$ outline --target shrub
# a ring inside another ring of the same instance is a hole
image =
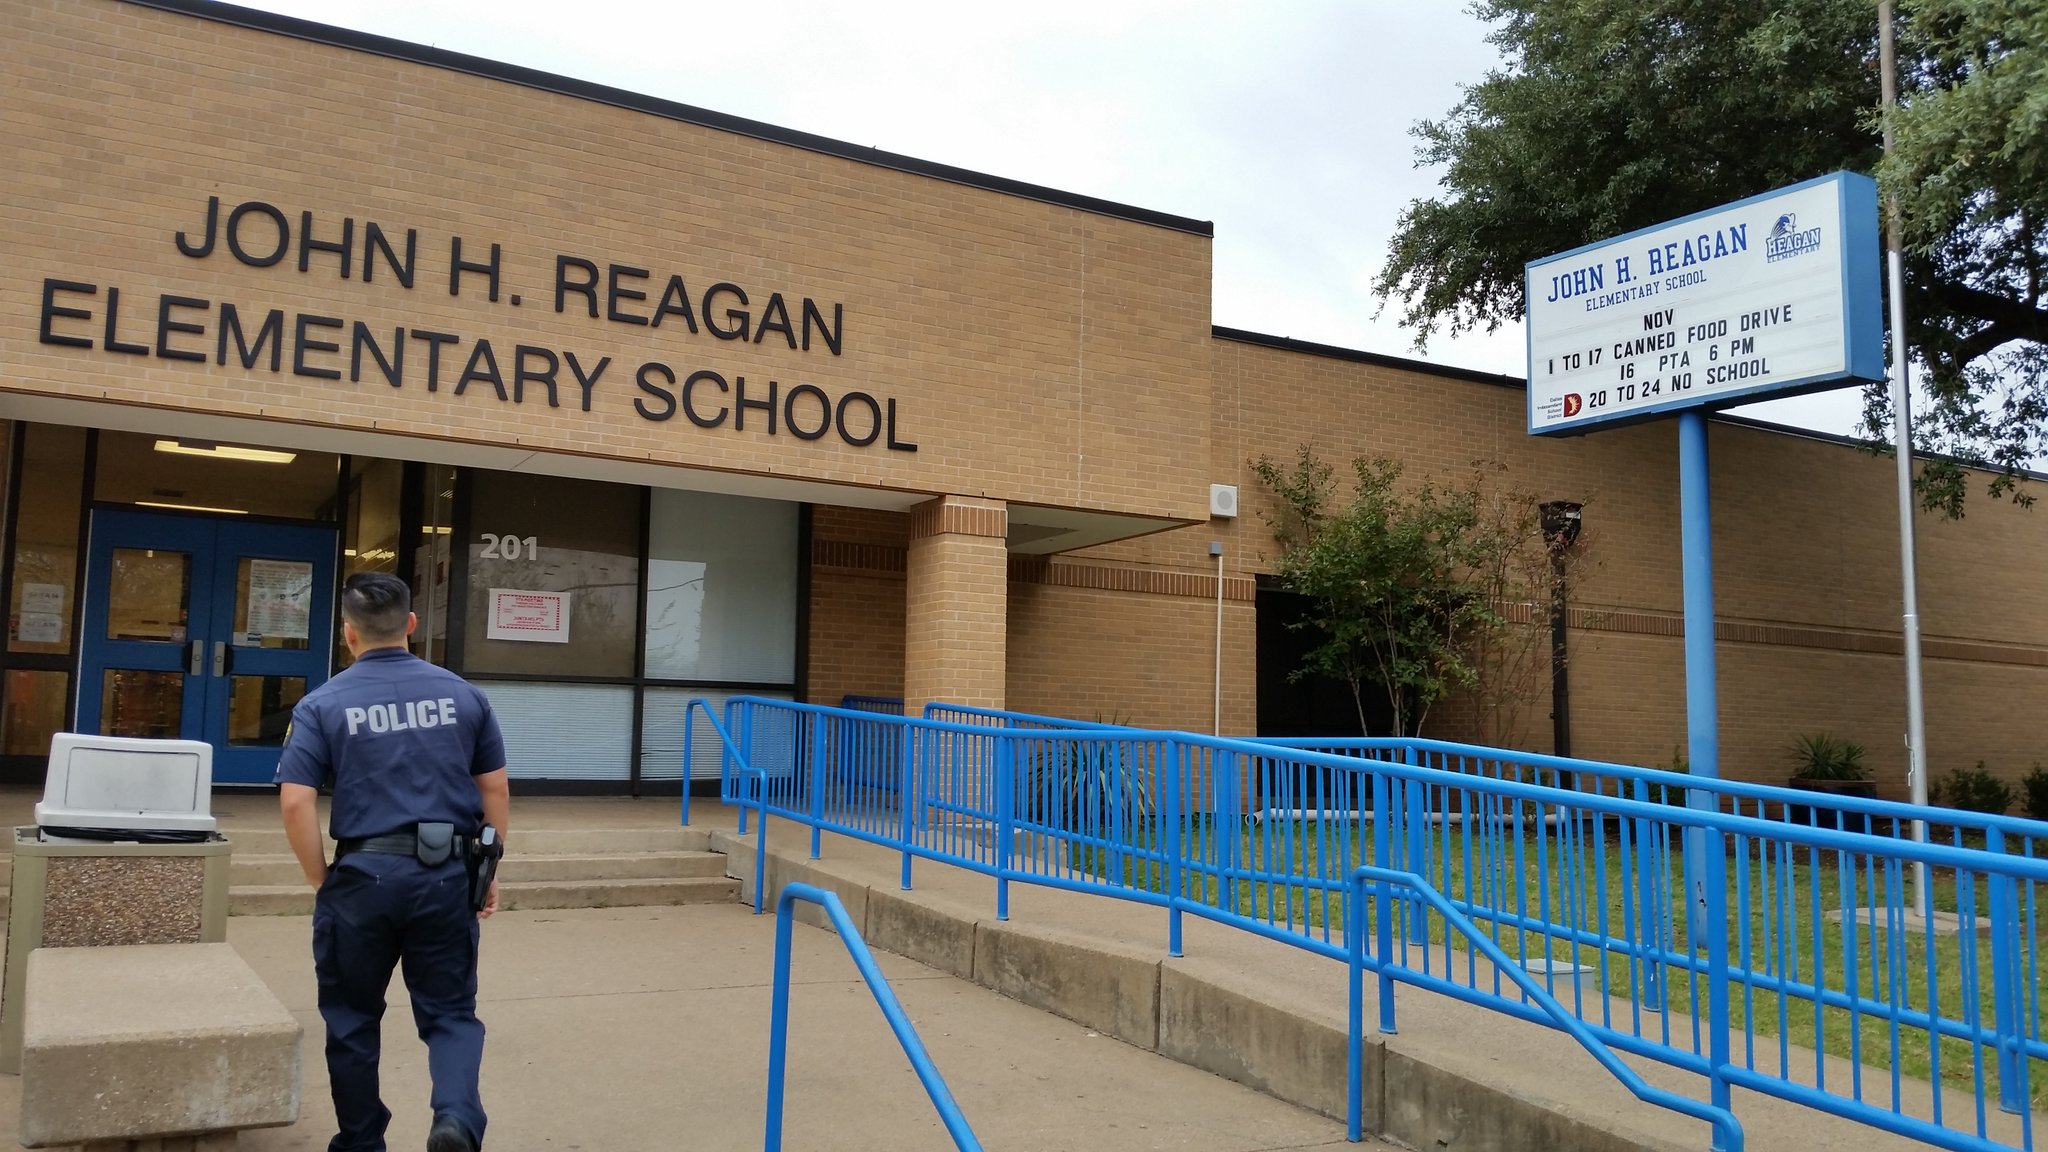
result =
[[[1853,742],[1836,740],[1825,733],[1797,736],[1788,753],[1796,766],[1793,778],[1812,780],[1862,780],[1868,778],[1868,769],[1863,765],[1864,747]]]
[[[1930,782],[1929,797],[1931,802],[1954,809],[1998,815],[2008,812],[2014,799],[2014,791],[2010,785],[1996,778],[1986,770],[1985,762],[1980,760],[1974,769],[1954,768],[1945,779]]]
[[[2037,761],[2029,772],[2021,781],[2023,793],[2025,814],[2030,818],[2048,820],[2048,771]]]
[[[1685,786],[1654,781],[1647,784],[1647,802],[1660,803],[1684,807],[1688,801],[1688,790]],[[1689,761],[1681,749],[1674,747],[1671,759],[1667,762],[1649,766],[1654,770],[1681,775],[1690,775]],[[1630,791],[1622,794],[1628,798],[1634,799],[1634,793]]]

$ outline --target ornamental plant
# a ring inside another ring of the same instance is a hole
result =
[[[1861,745],[1836,739],[1825,733],[1797,736],[1788,754],[1796,765],[1793,779],[1842,781],[1868,779],[1868,770],[1863,763],[1865,750]]]

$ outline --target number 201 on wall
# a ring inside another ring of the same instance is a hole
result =
[[[485,533],[480,536],[482,542],[481,559],[501,559],[511,561],[538,558],[538,537],[530,536],[522,538],[515,535],[501,535]]]

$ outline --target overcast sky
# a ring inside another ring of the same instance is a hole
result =
[[[244,0],[260,8],[544,70],[947,164],[1215,223],[1213,320],[1218,325],[1521,376],[1526,368],[1521,329],[1433,340],[1422,353],[1370,289],[1403,206],[1436,192],[1436,173],[1414,167],[1413,123],[1444,115],[1499,59],[1480,24],[1455,0],[1363,4],[1357,0],[1043,0],[1027,5],[897,0],[785,0],[770,7],[671,0]],[[1743,408],[1751,416],[1848,433],[1860,404],[1851,390]]]

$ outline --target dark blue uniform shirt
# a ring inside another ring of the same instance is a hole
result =
[[[480,797],[471,777],[506,766],[503,739],[487,698],[465,680],[400,648],[373,649],[296,704],[275,782],[334,788],[329,835],[338,840],[389,834],[423,822],[449,822],[461,836],[477,835],[484,823]]]

